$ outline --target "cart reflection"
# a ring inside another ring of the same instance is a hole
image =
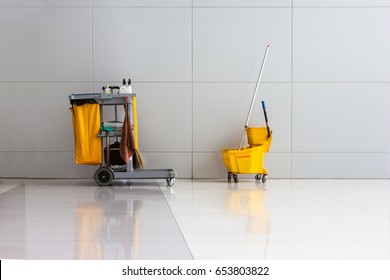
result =
[[[96,189],[94,196],[94,201],[87,202],[79,204],[76,210],[76,232],[75,259],[139,259],[139,214],[144,204],[145,200],[162,200],[160,189],[135,189],[120,187],[100,187]]]

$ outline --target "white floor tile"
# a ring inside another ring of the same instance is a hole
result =
[[[258,259],[281,260],[345,260],[390,260],[390,180],[268,180],[266,184],[261,184],[252,179],[243,179],[236,184],[221,180],[191,180],[177,179],[174,188],[167,188],[164,181],[116,181],[113,187],[96,187],[92,180],[28,180],[0,179],[0,259],[52,259],[56,260],[77,259],[106,259],[179,260],[183,259],[210,260],[253,260]]]

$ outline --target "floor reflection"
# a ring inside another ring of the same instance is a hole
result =
[[[141,191],[141,195],[136,191],[111,188],[103,187],[96,189],[94,196],[96,201],[88,203],[80,203],[76,210],[76,240],[83,241],[76,244],[75,252],[76,254],[75,259],[102,259],[107,256],[124,259],[138,259],[139,237],[139,219],[138,215],[143,203],[143,199],[147,199],[148,196],[159,196],[159,193],[155,194],[149,192],[146,196],[146,191]],[[114,241],[123,240],[119,244],[114,242],[110,243],[113,239]],[[138,196],[138,200],[133,198]]]
[[[0,220],[2,225],[0,229],[0,258],[29,259],[78,259],[89,260],[112,259],[192,259],[192,256],[162,193],[156,182],[125,182],[121,185],[113,187],[97,187],[57,182],[52,186],[45,181],[36,182],[32,184],[18,186],[0,195]]]
[[[260,234],[265,236],[269,233],[270,223],[270,217],[265,206],[264,202],[266,194],[266,191],[264,187],[261,187],[256,189],[241,189],[237,188],[233,189],[228,189],[230,190],[226,197],[225,202],[225,206],[226,212],[230,214],[241,215],[246,216],[248,221],[247,226],[247,234],[259,235]]]

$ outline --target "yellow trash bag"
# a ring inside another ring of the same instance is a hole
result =
[[[75,148],[75,160],[76,164],[97,165],[102,163],[102,152],[101,139],[96,136],[100,131],[100,109],[99,104],[87,104],[79,105],[73,104],[71,109],[72,113],[72,119],[74,132]]]

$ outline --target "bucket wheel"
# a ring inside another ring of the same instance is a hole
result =
[[[255,180],[257,181],[261,181],[262,183],[266,183],[268,176],[268,174],[259,174],[261,173],[255,175]]]
[[[230,172],[228,172],[228,178],[227,176],[228,182],[231,182],[232,178],[236,184],[237,182],[238,184],[239,179],[238,181],[238,175]]]
[[[100,186],[107,186],[111,185],[114,178],[114,173],[112,169],[107,167],[100,167],[95,173],[94,178],[96,183]]]

